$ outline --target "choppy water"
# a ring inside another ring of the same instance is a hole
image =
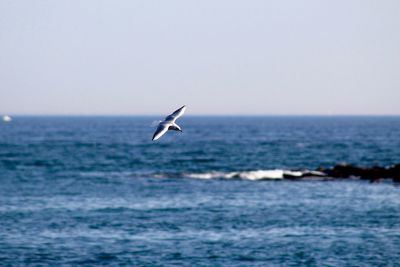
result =
[[[400,188],[388,181],[377,184],[354,180],[342,181],[258,181],[264,178],[273,178],[277,171],[300,168],[314,169],[319,166],[329,167],[340,162],[369,166],[377,164],[385,167],[400,162],[400,117],[183,117],[180,123],[184,130],[183,134],[170,132],[158,142],[151,142],[153,117],[15,117],[12,123],[0,125],[0,266],[108,266],[112,265],[133,266],[396,266],[400,261]]]

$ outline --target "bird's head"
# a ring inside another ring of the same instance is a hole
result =
[[[156,127],[163,121],[159,120],[156,120],[151,123],[151,127]]]

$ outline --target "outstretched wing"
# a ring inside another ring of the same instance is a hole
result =
[[[160,124],[157,128],[153,136],[152,141],[157,140],[168,131],[168,125],[162,124]]]
[[[169,115],[165,118],[165,121],[171,122],[175,122],[177,119],[183,115],[186,109],[186,105],[183,106]]]

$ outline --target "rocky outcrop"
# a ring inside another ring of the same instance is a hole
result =
[[[400,164],[398,164],[389,169],[390,177],[393,178],[393,181],[396,182],[400,183]]]
[[[370,167],[359,167],[348,164],[340,164],[330,168],[326,169],[322,168],[316,170],[325,174],[329,177],[336,178],[343,178],[341,179],[350,178],[357,178],[365,180],[375,181],[381,179],[388,178],[392,178],[394,182],[400,182],[400,164],[395,165],[391,167],[382,167],[378,166]]]

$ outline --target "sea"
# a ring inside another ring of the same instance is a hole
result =
[[[283,179],[282,172],[290,170],[314,170],[320,167],[328,168],[344,163],[367,167],[376,166],[388,167],[400,163],[400,117],[391,116],[183,116],[178,122],[184,132],[170,131],[158,141],[150,141],[155,130],[154,124],[164,116],[106,116],[102,117],[34,116],[14,116],[12,122],[0,124],[0,266],[400,266],[400,187],[390,179],[374,183],[358,179],[321,179],[291,180]]]

